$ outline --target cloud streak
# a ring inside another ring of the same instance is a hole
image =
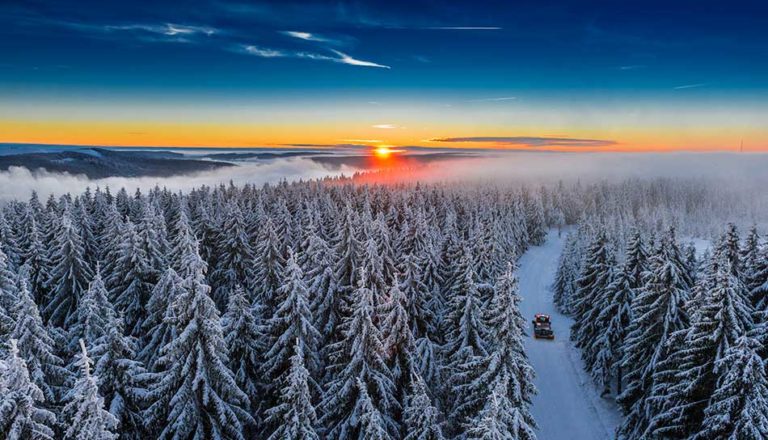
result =
[[[280,31],[281,34],[305,41],[336,44],[340,42],[331,38],[308,32],[298,31]]]
[[[675,90],[679,90],[697,88],[703,87],[707,85],[706,83],[695,83],[691,84],[687,84],[674,87],[672,88]]]
[[[602,147],[616,145],[618,142],[611,140],[587,139],[554,137],[531,137],[518,136],[514,137],[463,137],[441,138],[430,139],[430,142],[463,143],[490,143],[500,145],[508,145],[532,147],[543,147],[547,146],[564,147]]]
[[[301,51],[288,51],[280,49],[269,48],[253,45],[241,45],[240,51],[247,54],[263,58],[292,58],[331,62],[361,67],[368,67],[390,69],[390,66],[368,61],[357,59],[349,55],[339,51],[331,50],[336,56],[332,56],[318,53]]]

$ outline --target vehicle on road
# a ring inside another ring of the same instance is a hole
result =
[[[532,322],[533,324],[533,335],[536,339],[540,338],[547,339],[554,339],[554,333],[551,326],[551,320],[549,315],[543,314],[536,314]]]

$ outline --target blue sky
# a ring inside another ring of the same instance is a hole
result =
[[[665,107],[687,105],[693,110],[706,106],[727,109],[758,108],[750,114],[762,116],[768,91],[768,2],[639,2],[385,1],[293,1],[267,2],[207,1],[4,1],[0,6],[0,99],[0,119],[60,120],[83,111],[81,120],[114,113],[114,123],[123,118],[117,107],[166,113],[192,105],[202,107],[202,119],[230,108],[253,103],[263,111],[273,109],[304,118],[307,107],[323,111],[336,103],[348,106],[346,120],[360,114],[359,106],[369,105],[372,119],[385,106],[416,109],[413,124],[438,118],[440,110],[422,111],[425,104],[487,108],[473,117],[506,121],[501,115],[514,105],[562,114],[562,128],[569,132],[577,122],[568,112],[585,104],[609,115],[611,106],[657,107],[656,118],[662,121]],[[487,132],[483,136],[532,135],[528,132]],[[434,137],[454,137],[477,133],[435,133]],[[550,124],[554,134],[562,134],[558,124]]]

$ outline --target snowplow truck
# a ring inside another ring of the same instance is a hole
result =
[[[543,314],[536,314],[532,322],[533,324],[533,334],[534,338],[554,339],[554,334],[552,330],[550,316]]]

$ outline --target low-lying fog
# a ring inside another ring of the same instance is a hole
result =
[[[764,203],[766,191],[760,191],[768,186],[768,154],[688,153],[647,154],[633,153],[586,153],[507,152],[503,153],[487,153],[485,157],[453,159],[413,166],[407,170],[396,173],[397,178],[413,178],[423,180],[502,180],[539,182],[543,181],[579,179],[584,181],[633,177],[684,177],[688,178],[709,177],[728,180],[756,191],[757,197],[756,203]],[[295,157],[264,161],[238,161],[238,166],[210,172],[163,178],[152,177],[126,178],[116,177],[92,180],[82,176],[41,171],[31,172],[24,168],[14,167],[0,173],[0,200],[29,197],[32,191],[37,191],[40,197],[67,192],[81,192],[85,187],[108,186],[114,191],[122,186],[131,191],[137,188],[146,189],[157,185],[176,191],[204,185],[210,186],[228,182],[261,184],[283,180],[313,179],[328,176],[349,175],[362,169],[348,165],[330,167],[304,157]]]

